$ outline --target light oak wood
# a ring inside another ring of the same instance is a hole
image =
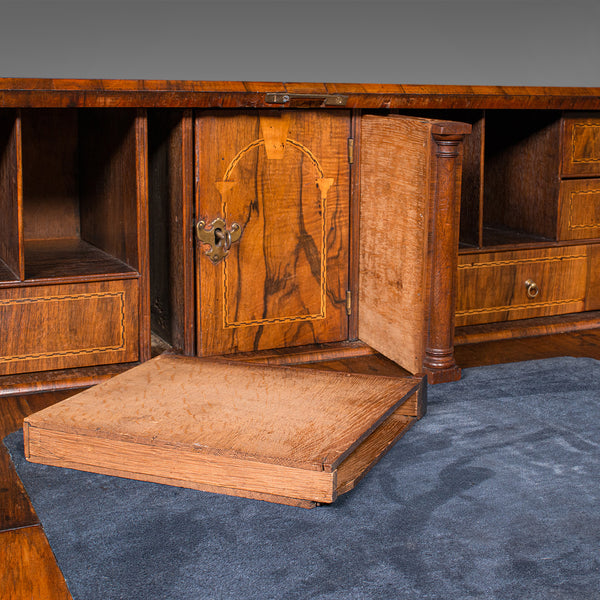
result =
[[[422,372],[425,352],[425,336],[429,290],[427,263],[427,238],[429,231],[430,190],[428,182],[432,141],[430,124],[425,120],[367,116],[362,119],[360,157],[361,181],[359,283],[359,311],[358,335],[360,339],[413,373]],[[401,212],[392,208],[396,203],[404,208]]]
[[[336,499],[337,481],[336,470],[370,434],[414,395],[420,393],[421,378],[400,378],[317,371],[308,372],[299,369],[202,360],[173,355],[162,355],[111,380],[25,419],[26,457],[32,461],[213,491],[218,487],[246,492],[267,494],[314,502],[332,502]],[[369,465],[374,460],[369,450]]]
[[[392,446],[398,439],[404,435],[415,421],[416,419],[394,413],[361,444],[340,466],[337,473],[337,494],[341,495],[353,489],[359,482]]]
[[[383,117],[365,115],[361,127],[361,183],[358,334],[360,339],[413,373],[426,373],[435,379],[456,379],[459,375],[452,354],[454,301],[452,292],[457,260],[460,188],[460,143],[471,127],[465,124],[398,116]]]
[[[0,597],[12,600],[29,600],[33,598],[37,600],[71,600],[71,596],[61,573],[55,561],[54,556],[41,527],[37,526],[8,531],[0,532]]]

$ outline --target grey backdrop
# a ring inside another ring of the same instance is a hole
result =
[[[0,76],[254,80],[531,85],[600,85],[600,2],[576,0],[469,1],[457,0],[386,1],[303,0],[166,2],[82,0],[71,2],[21,0],[17,2],[0,2]]]

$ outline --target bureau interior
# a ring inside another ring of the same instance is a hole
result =
[[[482,227],[481,238],[483,247],[534,242],[557,241],[558,204],[560,183],[560,145],[561,113],[556,111],[507,111],[486,111],[484,119],[485,135],[483,169]]]
[[[86,276],[97,274],[129,273],[140,268],[136,238],[138,216],[136,167],[139,150],[136,143],[134,110],[114,109],[23,109],[4,115],[0,134],[3,144],[1,206],[13,206],[9,221],[3,226],[8,239],[2,247],[4,261],[13,277],[24,280],[41,280],[49,278]]]

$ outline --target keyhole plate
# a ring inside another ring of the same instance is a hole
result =
[[[215,264],[221,261],[228,255],[231,245],[239,240],[242,234],[242,230],[238,223],[233,223],[230,229],[227,229],[227,225],[223,219],[217,218],[207,227],[206,221],[202,220],[198,221],[196,225],[196,232],[198,240],[203,244],[210,247],[205,251],[205,255]]]

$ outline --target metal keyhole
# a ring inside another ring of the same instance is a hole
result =
[[[214,232],[215,236],[215,245],[222,247],[227,252],[231,246],[232,241],[231,238],[231,233],[227,230],[223,231],[221,228],[216,228]]]
[[[232,244],[240,240],[242,233],[242,229],[238,223],[232,223],[230,230],[223,219],[217,218],[208,226],[205,220],[201,220],[196,223],[196,234],[200,243],[210,247],[205,252],[209,259],[215,264],[224,259],[227,255]]]

